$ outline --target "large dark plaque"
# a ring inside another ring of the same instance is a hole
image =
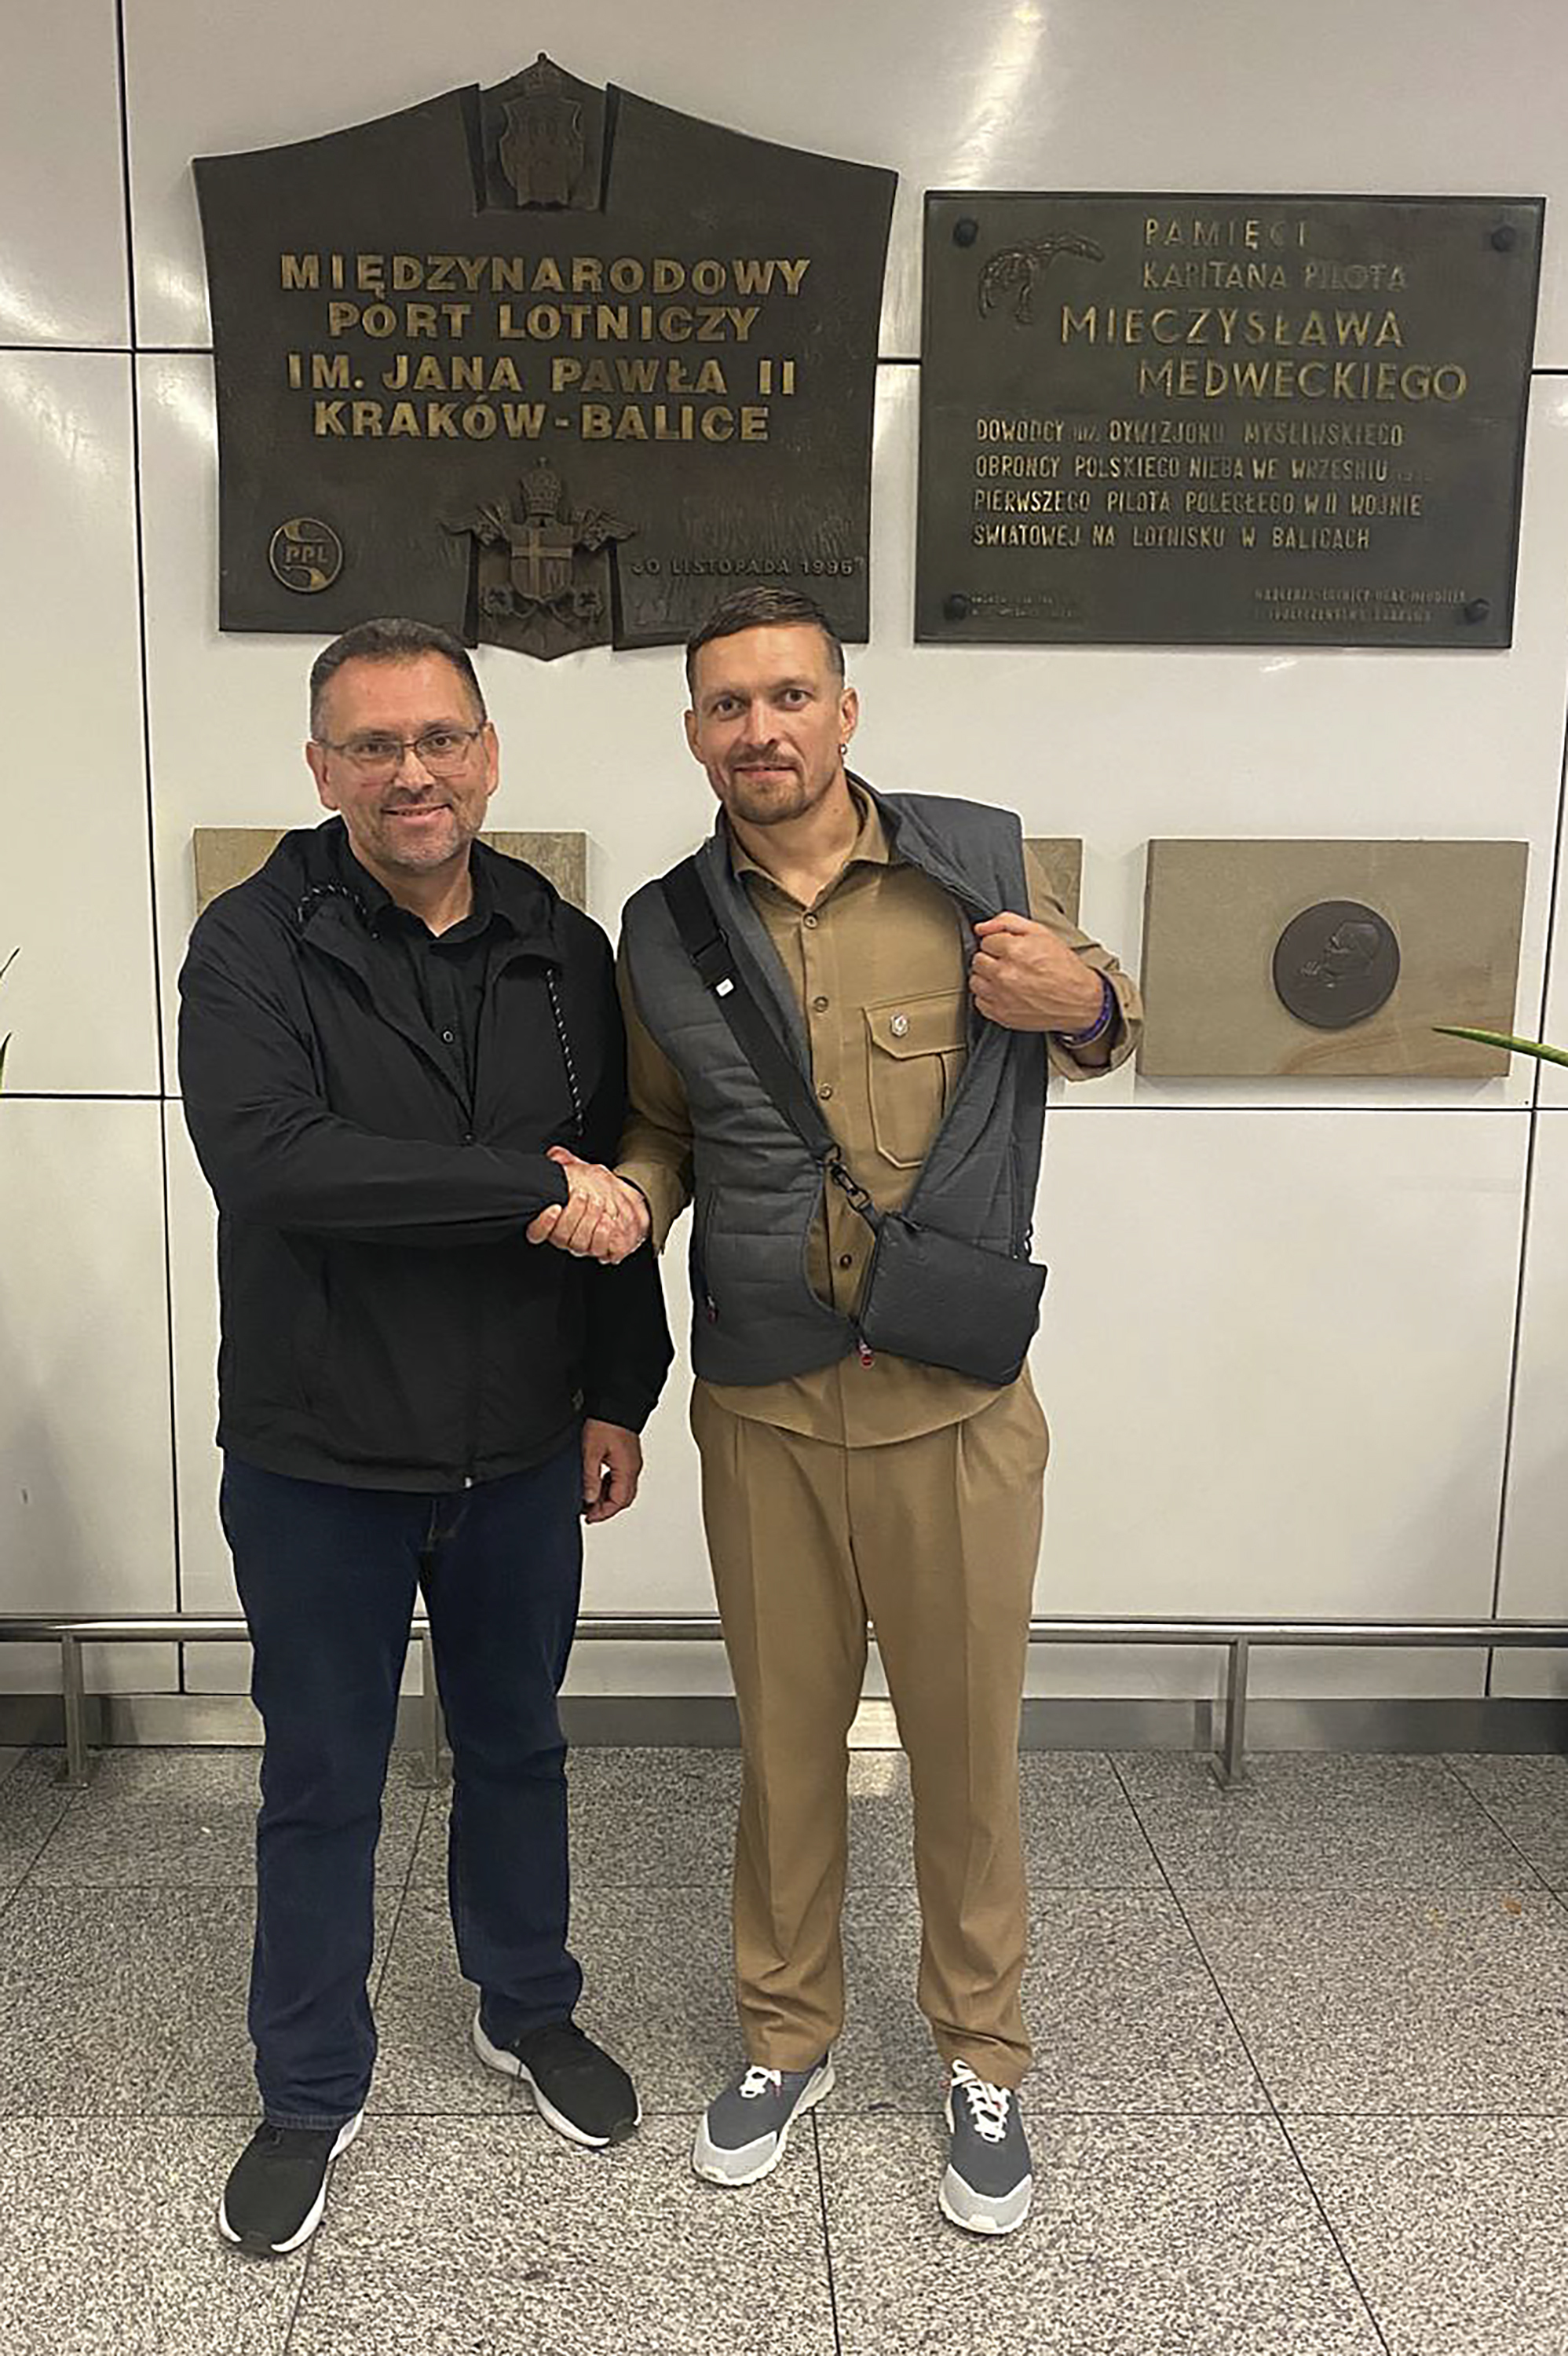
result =
[[[877,328],[894,174],[761,142],[573,79],[543,59],[494,90],[459,89],[388,118],[299,145],[196,163],[214,320],[221,487],[220,626],[327,635],[368,615],[403,611],[545,658],[597,642],[651,646],[682,639],[728,585],[760,578],[810,591],[849,638],[868,636],[869,482]]]
[[[1545,205],[1538,199],[979,194],[927,196],[916,637],[956,642],[1501,646],[1510,642],[1526,412]]]

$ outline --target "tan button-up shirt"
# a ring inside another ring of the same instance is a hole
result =
[[[808,908],[790,895],[731,836],[731,855],[796,992],[810,1045],[812,1082],[849,1169],[881,1209],[906,1203],[966,1059],[969,1012],[967,931],[956,903],[922,871],[891,854],[877,806],[858,795],[862,824],[844,868]],[[950,1371],[879,1354],[869,1366],[855,1355],[805,1374],[752,1386],[706,1386],[714,1400],[731,1410],[809,1437],[851,1447],[885,1444],[959,1421],[996,1401],[997,1390]],[[660,1248],[692,1193],[692,1130],[682,1078],[643,1023],[623,957],[618,976],[628,1038],[628,1116],[618,1168],[649,1200],[654,1245]],[[1053,1035],[1047,1040],[1051,1068],[1071,1079],[1091,1078],[1133,1054],[1142,1024],[1137,990],[1111,955],[1070,923],[1033,854],[1026,851],[1031,914],[1111,982],[1118,1005],[1110,1031],[1080,1060]],[[808,1276],[817,1297],[847,1314],[855,1309],[873,1234],[839,1189],[829,1185],[808,1242]]]

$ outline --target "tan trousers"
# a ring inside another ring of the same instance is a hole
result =
[[[820,2055],[842,2027],[845,1987],[838,1922],[847,1868],[847,1733],[860,1697],[869,1621],[874,1623],[913,1788],[915,1870],[923,1923],[917,1996],[944,2062],[962,2058],[990,2082],[1016,2087],[1032,2058],[1019,2001],[1028,1923],[1019,1809],[1018,1732],[1048,1446],[1044,1418],[1026,1380],[968,1419],[898,1443],[848,1450],[731,1414],[697,1387],[691,1417],[701,1456],[705,1524],[741,1719],[744,1768],[734,1888],[734,1942],[739,2008],[748,2060],[771,2068],[804,2068]]]

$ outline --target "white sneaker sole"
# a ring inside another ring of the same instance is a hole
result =
[[[549,2100],[519,2057],[494,2045],[484,2032],[477,2009],[472,2023],[472,2040],[475,2051],[485,2064],[500,2073],[518,2080],[528,2087],[536,2110],[559,2136],[581,2147],[592,2149],[607,2149],[615,2139],[585,2132]],[[642,2112],[638,2100],[628,2135],[641,2124]]]
[[[978,2194],[949,2166],[939,2187],[938,2201],[942,2215],[959,2229],[978,2236],[997,2237],[1018,2231],[1027,2218],[1032,2202],[1033,2182],[1031,2174],[1003,2199],[987,2202],[987,2196]],[[955,2130],[951,2094],[944,2108],[950,2134]]]
[[[705,2116],[698,2130],[691,2162],[695,2173],[704,2180],[729,2189],[740,2189],[762,2180],[780,2164],[786,2147],[791,2129],[795,2121],[832,2092],[836,2082],[832,2063],[828,2060],[814,2074],[780,2132],[771,2153],[761,2164],[740,2175],[724,2167],[725,2155],[708,2139]]]
[[[246,2249],[256,2254],[280,2256],[289,2254],[303,2246],[315,2232],[324,2214],[333,2163],[355,2141],[364,2120],[363,2109],[342,2126],[334,2144],[318,2195],[295,2233],[283,2242],[270,2244],[237,2233],[230,2225],[226,2213],[226,2197],[220,2200],[217,2219],[219,2233],[229,2245]]]
[[[939,2188],[938,2200],[941,2212],[951,2223],[967,2233],[983,2237],[1003,2236],[1017,2231],[1027,2220],[1032,2201],[1032,2182],[1017,2188],[1008,2201],[989,2209],[965,2213],[955,2202],[965,2198],[973,2201],[976,2197],[949,2169]],[[949,2195],[949,2182],[955,2187],[955,2194]]]

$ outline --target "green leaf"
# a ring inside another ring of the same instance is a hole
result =
[[[5,1040],[0,1041],[0,1085],[3,1085],[5,1056],[12,1034],[7,1034]],[[5,958],[0,965],[0,979],[2,980],[19,952],[19,945]]]
[[[1468,1040],[1504,1051],[1526,1055],[1560,1065],[1568,1066],[1568,1051],[1541,1042],[1466,1026],[1433,1025],[1433,1029],[1439,1033]]]

